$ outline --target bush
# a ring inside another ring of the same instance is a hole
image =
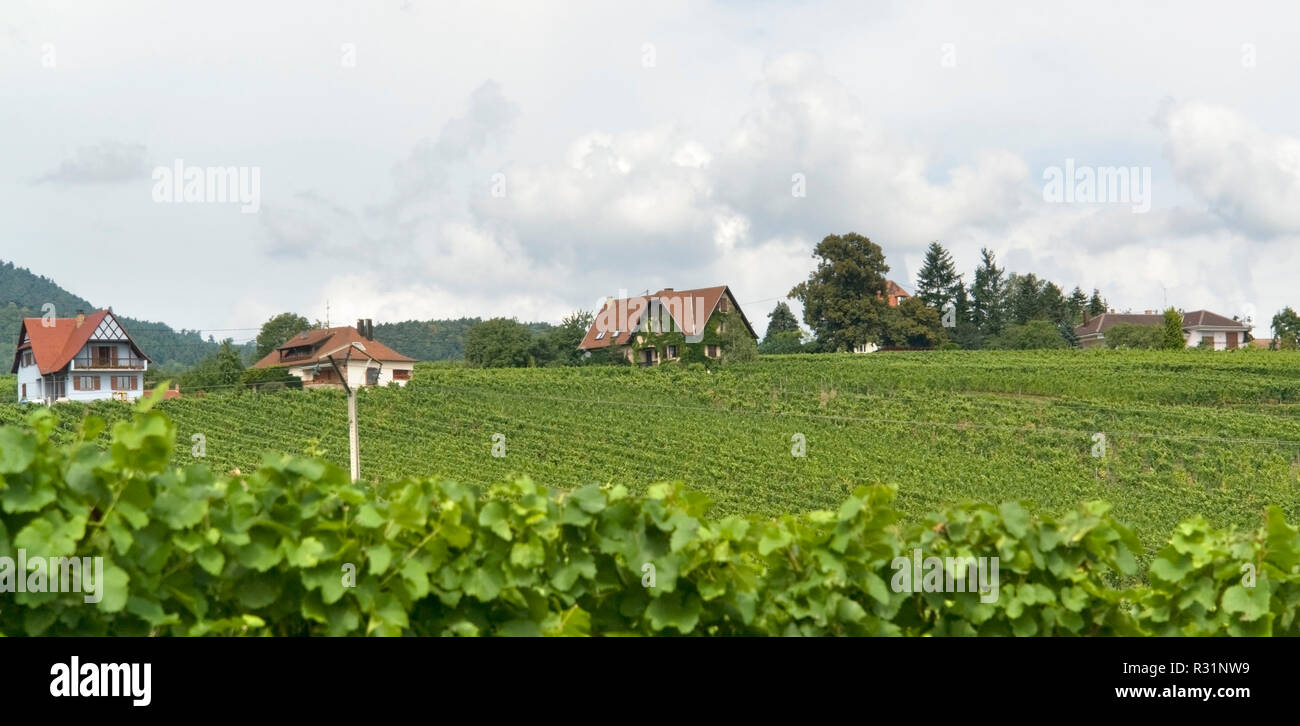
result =
[[[997,349],[1014,349],[1018,350],[1037,349],[1063,349],[1069,345],[1056,325],[1049,320],[1033,320],[1023,325],[1010,325],[1000,334],[991,339],[989,347]]]
[[[1165,337],[1164,328],[1159,326],[1145,326],[1128,323],[1119,323],[1108,329],[1104,334],[1104,338],[1108,347],[1113,348],[1144,349],[1159,349],[1164,347]]]
[[[376,486],[353,483],[341,469],[309,458],[270,455],[251,476],[215,476],[202,463],[176,470],[167,465],[176,435],[174,424],[152,408],[157,396],[141,400],[133,420],[116,422],[107,451],[91,444],[104,423],[86,416],[78,442],[62,448],[49,441],[56,417],[45,407],[30,414],[27,426],[0,428],[0,558],[24,549],[29,557],[103,557],[102,600],[88,605],[80,593],[27,591],[0,598],[0,635],[193,635],[225,633],[287,635],[608,635],[621,634],[806,635],[977,635],[1300,634],[1300,533],[1273,507],[1257,533],[1215,530],[1199,517],[1182,524],[1151,563],[1147,584],[1120,591],[1108,583],[1136,575],[1140,544],[1129,530],[1112,520],[1104,503],[1086,503],[1060,517],[1032,514],[1019,504],[955,506],[906,528],[898,523],[892,487],[860,487],[837,509],[792,516],[707,518],[708,500],[677,485],[657,484],[640,498],[618,485],[552,492],[522,477],[481,495],[447,480],[409,479]],[[916,553],[929,557],[998,556],[997,598],[985,603],[978,592],[912,592],[893,586]],[[1243,582],[1246,564],[1258,579]]]

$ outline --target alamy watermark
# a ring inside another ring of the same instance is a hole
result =
[[[979,592],[981,602],[988,603],[997,601],[999,589],[999,557],[922,557],[921,549],[914,549],[911,558],[900,556],[891,560],[891,569],[897,570],[891,580],[891,586],[894,592]]]
[[[642,332],[659,333],[678,332],[683,333],[687,343],[697,343],[703,340],[708,316],[705,297],[698,295],[681,295],[668,290],[653,296],[626,297],[626,290],[619,290],[619,298],[608,298],[597,303],[597,307],[600,311],[593,321],[598,341],[611,337],[616,338],[624,332]]]
[[[1132,213],[1147,213],[1151,207],[1151,167],[1102,167],[1076,166],[1074,158],[1067,158],[1064,168],[1057,166],[1047,167],[1042,174],[1044,179],[1043,200],[1050,203],[1117,203],[1132,204]]]
[[[160,203],[239,203],[241,213],[256,213],[260,208],[260,167],[210,167],[186,166],[182,159],[176,159],[171,167],[163,166],[155,167],[152,174],[154,184],[152,192],[153,201]]]
[[[84,603],[98,603],[102,599],[103,557],[28,557],[25,549],[18,549],[16,558],[0,555],[0,593],[44,593],[73,592],[84,593]]]

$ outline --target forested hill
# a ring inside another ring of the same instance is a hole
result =
[[[418,321],[413,320],[391,323],[376,323],[374,327],[374,339],[403,354],[424,361],[461,360],[464,356],[466,334],[469,328],[480,322],[480,317],[454,319]],[[550,327],[547,323],[526,323],[536,334]]]
[[[12,360],[22,317],[40,317],[45,303],[53,303],[57,317],[72,317],[79,308],[89,313],[99,307],[84,299],[65,290],[49,278],[37,275],[10,262],[0,262],[0,358],[6,369]],[[157,366],[172,363],[189,366],[194,364],[217,349],[217,344],[203,339],[199,331],[176,330],[161,322],[146,321],[120,315],[115,312],[133,338]]]

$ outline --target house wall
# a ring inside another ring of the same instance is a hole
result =
[[[73,401],[86,401],[105,400],[113,398],[118,394],[125,393],[128,401],[134,401],[142,395],[143,379],[143,370],[103,372],[102,371],[83,371],[69,371],[66,388],[66,399]],[[99,390],[74,390],[74,376],[92,376],[100,379]],[[122,391],[114,391],[111,387],[111,380],[112,376],[135,376],[135,387]]]
[[[19,366],[17,376],[17,399],[20,403],[25,400],[43,400],[43,390],[39,384],[41,377],[38,366],[34,364],[29,366]],[[27,398],[23,397],[23,385],[27,385]]]
[[[366,368],[374,366],[367,360],[358,361],[354,359],[349,362],[345,371],[349,386],[358,388],[366,386]],[[393,382],[404,387],[410,380],[394,380],[392,371],[399,369],[413,371],[413,363],[390,363],[386,362],[380,369],[377,385],[385,386]],[[321,383],[313,383],[311,371],[315,365],[307,366],[291,366],[288,370],[289,374],[302,379],[305,386],[320,385],[330,385],[342,387],[339,382],[332,380]],[[320,365],[323,371],[328,368],[328,362]]]
[[[1192,329],[1186,333],[1186,343],[1188,348],[1195,348],[1199,346],[1203,336],[1214,336],[1214,350],[1226,350],[1229,336],[1235,338],[1238,348],[1244,347],[1244,333],[1237,331],[1209,331]]]

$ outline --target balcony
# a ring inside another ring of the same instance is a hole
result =
[[[84,370],[145,370],[147,360],[132,356],[124,357],[80,356],[72,359],[73,369]]]

